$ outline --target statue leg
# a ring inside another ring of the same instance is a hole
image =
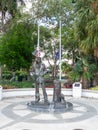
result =
[[[54,88],[53,101],[54,102],[56,103],[61,102],[61,82],[58,80],[54,80]]]
[[[41,84],[41,85],[43,93],[45,103],[46,102],[48,102],[48,99],[45,87],[44,83]]]
[[[35,102],[39,102],[40,98],[39,89],[39,83],[36,83],[35,92]]]

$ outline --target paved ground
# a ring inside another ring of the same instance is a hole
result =
[[[33,97],[25,97],[23,98],[14,98],[4,99],[1,101],[0,102],[0,130],[98,130],[98,100],[94,99],[83,98],[77,99],[70,97],[66,97],[66,99],[67,101],[72,103],[73,105],[73,110],[63,113],[58,113],[58,114],[51,112],[48,113],[36,112],[29,110],[27,106],[27,103],[32,101],[33,99],[34,101]],[[48,100],[51,100],[51,96],[49,97],[50,99]]]

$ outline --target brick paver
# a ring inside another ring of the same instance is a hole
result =
[[[31,110],[27,107],[27,103],[32,101],[33,99],[34,101],[33,97],[25,97],[21,98],[14,98],[4,99],[1,101],[0,102],[0,130],[98,130],[98,101],[97,99],[81,98],[76,99],[71,97],[65,97],[66,101],[71,102],[73,105],[73,110],[63,113],[57,113],[51,112],[47,113],[39,112],[35,112]],[[51,95],[50,97],[50,101],[51,99]]]

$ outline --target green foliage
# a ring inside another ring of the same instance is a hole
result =
[[[4,89],[8,89],[21,88],[30,88],[34,87],[34,81],[24,81],[20,82],[16,81],[11,82],[8,80],[2,80],[4,81],[0,81],[0,83],[3,87]]]
[[[76,62],[76,63],[72,71],[71,70],[69,75],[70,77],[73,81],[80,81],[82,77],[83,77],[88,80],[90,81],[90,79],[94,79],[95,77],[96,72],[98,71],[98,67],[96,63],[90,63],[87,58],[88,57],[80,59]]]
[[[18,75],[22,76],[27,75],[27,72],[21,69],[22,70],[17,71],[19,70],[16,71],[16,75]]]
[[[0,58],[2,64],[6,64],[9,69],[13,69],[16,70],[22,68],[29,68],[31,64],[32,60],[32,52],[33,48],[32,41],[32,25],[30,23],[24,22],[19,22],[15,24],[14,24],[9,31],[5,34],[4,35],[2,38],[1,45],[2,43],[0,55],[1,57],[0,56],[1,60]]]
[[[77,82],[80,81],[81,77],[81,76],[78,72],[72,71],[69,73],[69,77],[73,82]]]
[[[71,70],[72,72],[72,65],[70,65],[65,62],[63,62],[62,65],[62,72],[65,74],[70,72]]]
[[[75,35],[76,35],[78,42],[79,40],[80,46],[85,53],[91,53],[91,52],[94,48],[98,42],[98,27],[97,29],[98,25],[98,16],[95,14],[93,9],[92,6],[91,6],[94,1],[94,0],[79,0],[76,2],[76,6],[75,10],[76,8],[77,18],[76,27],[76,31]]]
[[[0,0],[0,11],[2,11],[2,14],[5,18],[5,14],[7,11],[11,14],[9,15],[12,15],[13,19],[18,12],[19,14],[19,10],[17,8],[17,0]],[[20,1],[23,6],[24,4],[23,0],[19,0],[19,3]]]
[[[44,40],[46,42],[50,40],[50,38],[52,38],[51,30],[48,29],[42,26],[40,26],[40,45],[43,50],[44,50],[44,49],[45,44],[44,46],[42,45],[47,43],[44,43]]]
[[[57,0],[39,0],[41,1],[37,0],[39,1],[32,1],[32,11],[37,18],[40,19],[44,18],[43,20],[47,19],[46,20],[46,23],[48,20],[48,23],[53,24],[56,22],[59,22],[60,17],[61,19],[65,19],[66,17],[66,6],[67,6],[71,7],[68,5],[71,5],[72,1],[73,0],[61,0],[63,1]]]
[[[83,74],[83,65],[82,61],[78,61],[75,65],[72,71],[70,72],[69,77],[75,82],[76,81],[80,81],[81,78]]]
[[[2,78],[5,79],[11,79],[12,77],[12,72],[10,71],[6,71],[2,72]]]

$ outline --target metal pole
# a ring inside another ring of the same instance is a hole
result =
[[[36,57],[40,57],[40,29],[39,20],[38,23],[38,39],[36,51]]]
[[[37,48],[39,51],[40,43],[40,31],[39,20],[38,23],[38,41]]]
[[[60,18],[59,29],[59,37],[60,41],[59,46],[59,69],[60,73],[59,76],[59,80],[61,80],[62,71],[61,68],[61,20]]]

